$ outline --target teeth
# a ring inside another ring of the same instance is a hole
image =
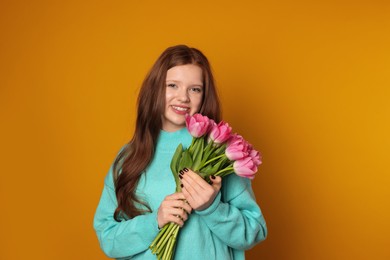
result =
[[[188,110],[188,108],[184,108],[175,106],[172,106],[173,108],[180,111],[184,111]]]

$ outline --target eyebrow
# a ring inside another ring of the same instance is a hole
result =
[[[166,82],[170,82],[181,83],[181,81],[174,80],[168,79],[166,79]],[[198,83],[200,84],[193,84],[190,86],[198,86],[203,87],[203,83]]]

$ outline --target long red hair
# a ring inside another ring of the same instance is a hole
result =
[[[210,65],[206,57],[199,50],[183,45],[179,45],[170,47],[163,52],[154,64],[144,80],[139,93],[136,124],[134,135],[130,141],[118,155],[113,166],[114,180],[118,205],[113,216],[118,222],[122,218],[131,218],[149,211],[150,209],[146,202],[137,197],[135,193],[137,185],[141,175],[152,160],[158,136],[162,127],[162,116],[165,106],[166,75],[168,70],[173,67],[181,65],[192,64],[199,66],[202,69],[203,75],[204,92],[203,101],[199,112],[218,122],[220,121],[220,106],[215,84]],[[142,205],[145,207],[138,207]]]

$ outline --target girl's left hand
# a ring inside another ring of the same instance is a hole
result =
[[[186,198],[187,201],[193,209],[199,211],[203,210],[207,208],[211,205],[218,193],[221,187],[222,178],[218,176],[209,179],[213,182],[211,185],[204,180],[200,176],[189,169],[185,168],[186,169],[179,172],[181,172],[180,176],[182,184],[182,192]]]

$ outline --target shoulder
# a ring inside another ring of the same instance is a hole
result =
[[[121,160],[123,160],[126,151],[129,146],[129,144],[124,144],[117,153],[114,160],[113,161],[105,178],[104,183],[109,187],[114,189],[115,185],[114,186],[115,181],[115,177],[114,173],[119,167],[120,169],[120,164]],[[118,176],[119,175],[121,171],[118,169]]]

